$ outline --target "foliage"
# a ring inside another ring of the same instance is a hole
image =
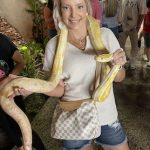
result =
[[[39,44],[33,41],[34,42],[30,42],[23,45],[18,46],[19,51],[20,51],[23,56],[26,63],[24,70],[22,73],[23,76],[25,76],[33,78],[43,78],[44,74],[43,76],[42,67],[43,57],[44,53],[43,55],[43,50],[41,44]]]
[[[44,27],[43,22],[44,24],[43,14],[43,10],[42,6],[43,7],[41,3],[39,2],[41,1],[35,0],[26,0],[30,6],[30,9],[26,9],[26,11],[30,13],[33,17],[33,26],[32,30],[33,38],[34,38],[36,42],[41,43],[43,44],[44,40]]]

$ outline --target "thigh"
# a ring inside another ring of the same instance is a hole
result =
[[[101,133],[100,137],[99,137],[94,141],[104,147],[112,148],[118,146],[123,145],[127,143],[127,138],[123,129],[119,121],[118,120],[113,123],[108,125],[106,125],[101,127]]]
[[[91,140],[64,140],[63,143],[63,150],[82,150],[83,148],[88,146],[91,145]]]

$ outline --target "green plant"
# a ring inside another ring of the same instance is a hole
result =
[[[31,15],[32,13],[33,19],[33,25],[32,32],[33,38],[34,38],[36,42],[41,43],[43,44],[44,40],[44,27],[43,23],[44,25],[43,12],[43,6],[41,2],[37,0],[26,0],[30,6],[30,9],[26,9],[26,11],[30,13]]]
[[[34,42],[30,42],[23,45],[19,45],[18,48],[21,53],[23,56],[26,63],[25,67],[22,73],[23,76],[25,76],[33,78],[43,78],[42,66],[43,58],[43,49],[41,45],[42,44],[37,43],[33,41]]]

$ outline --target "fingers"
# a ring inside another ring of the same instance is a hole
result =
[[[124,51],[122,51],[124,50],[120,48],[120,49],[117,50],[117,51],[113,53],[113,56],[112,65],[114,65],[118,64],[122,66],[126,63],[127,59],[126,61],[126,56]]]
[[[8,97],[11,99],[15,97],[15,96],[24,95],[22,96],[27,96],[33,93],[22,88],[14,87],[13,88],[13,93]]]

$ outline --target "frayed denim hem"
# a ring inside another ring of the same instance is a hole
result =
[[[95,143],[102,146],[102,147],[113,148],[118,147],[118,146],[126,144],[128,141],[127,136],[124,141],[122,143],[115,145],[104,144],[97,141],[94,141]]]

